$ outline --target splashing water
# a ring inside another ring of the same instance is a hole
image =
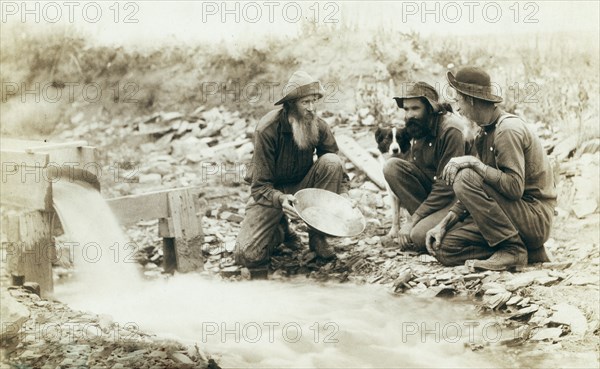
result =
[[[133,256],[137,248],[135,244],[130,242],[122,230],[107,204],[98,192],[84,182],[77,181],[73,182],[59,181],[53,185],[53,200],[55,209],[61,221],[65,233],[71,242],[66,245],[73,258],[76,272],[70,288],[78,290],[88,290],[98,297],[119,298],[126,295],[131,291],[141,287],[142,279],[136,266],[136,262]]]
[[[492,321],[482,321],[471,305],[454,301],[450,303],[407,296],[391,296],[383,288],[345,284],[320,284],[301,278],[283,281],[228,282],[208,279],[198,274],[179,275],[163,280],[146,281],[140,278],[136,264],[125,262],[123,253],[127,240],[107,205],[98,192],[74,183],[56,183],[54,187],[54,203],[66,233],[75,243],[76,279],[56,286],[55,296],[74,308],[112,316],[120,325],[133,324],[141,330],[190,345],[196,344],[215,358],[224,367],[303,367],[345,368],[350,367],[504,367],[515,366],[510,356],[470,351],[469,344],[475,342],[497,341],[501,332],[500,326]],[[120,248],[120,259],[115,259],[117,244]]]

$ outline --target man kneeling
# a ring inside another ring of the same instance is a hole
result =
[[[288,219],[293,219],[297,217],[292,205],[295,200],[293,194],[303,188],[320,188],[347,196],[348,182],[341,159],[337,154],[338,148],[335,138],[326,122],[317,117],[316,104],[323,95],[324,91],[320,83],[304,72],[298,71],[293,74],[285,88],[288,93],[274,105],[284,105],[266,114],[259,122],[254,137],[254,152],[251,167],[251,196],[246,206],[246,214],[237,239],[235,253],[236,263],[248,267],[260,266],[268,263],[274,250],[282,243],[293,249],[300,248],[300,237],[290,229]],[[332,259],[335,255],[323,234],[309,230],[309,246],[321,259]],[[318,159],[313,162],[313,156],[316,151]]]
[[[441,180],[442,171],[447,163],[454,157],[463,156],[469,152],[473,138],[466,121],[457,115],[451,113],[451,107],[439,101],[439,96],[434,87],[424,82],[411,83],[400,96],[395,97],[398,107],[405,110],[406,130],[411,139],[410,148],[404,158],[392,158],[387,161],[384,170],[384,178],[402,206],[412,215],[398,232],[399,248],[405,249],[413,245],[419,250],[425,250],[425,233],[441,220],[455,201],[455,196],[451,187]]]

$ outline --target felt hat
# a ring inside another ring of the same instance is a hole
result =
[[[447,73],[447,78],[450,85],[452,87],[459,92],[472,97],[490,102],[499,103],[503,101],[502,97],[496,95],[492,93],[492,86],[490,80],[490,76],[483,70],[481,68],[468,66],[461,69],[457,72],[455,77],[449,70]]]
[[[403,103],[405,99],[417,98],[422,97],[426,99],[429,103],[431,107],[437,106],[438,102],[439,96],[437,92],[434,87],[425,82],[410,83],[404,92],[403,90],[401,95],[394,98],[399,108],[403,108]]]
[[[293,100],[312,95],[318,95],[321,99],[324,95],[324,90],[319,81],[313,78],[307,73],[303,71],[295,71],[283,90],[283,97],[274,104],[279,105],[287,101]]]

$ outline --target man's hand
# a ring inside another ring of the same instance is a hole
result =
[[[412,222],[409,221],[403,225],[400,229],[398,233],[398,243],[399,247],[403,249],[407,247],[408,245],[412,243],[410,236],[413,226]]]
[[[281,196],[280,197],[281,204],[284,214],[290,219],[295,220],[299,219],[299,217],[292,205],[293,204],[297,201],[295,197],[293,195],[289,194],[285,194]]]
[[[445,166],[442,174],[442,178],[448,186],[452,186],[455,180],[457,173],[462,169],[476,166],[481,162],[477,157],[468,155],[470,156],[464,156],[452,158]]]
[[[441,242],[446,232],[446,227],[442,224],[438,224],[433,228],[429,230],[426,234],[426,239],[425,237],[427,251],[428,251],[430,255],[435,256],[437,251],[440,247]]]

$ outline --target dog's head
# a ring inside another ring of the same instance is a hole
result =
[[[411,138],[405,128],[401,128],[391,127],[393,128],[378,127],[375,133],[375,137],[379,151],[383,154],[388,154],[392,156],[403,154],[409,151],[411,146],[410,142]]]

